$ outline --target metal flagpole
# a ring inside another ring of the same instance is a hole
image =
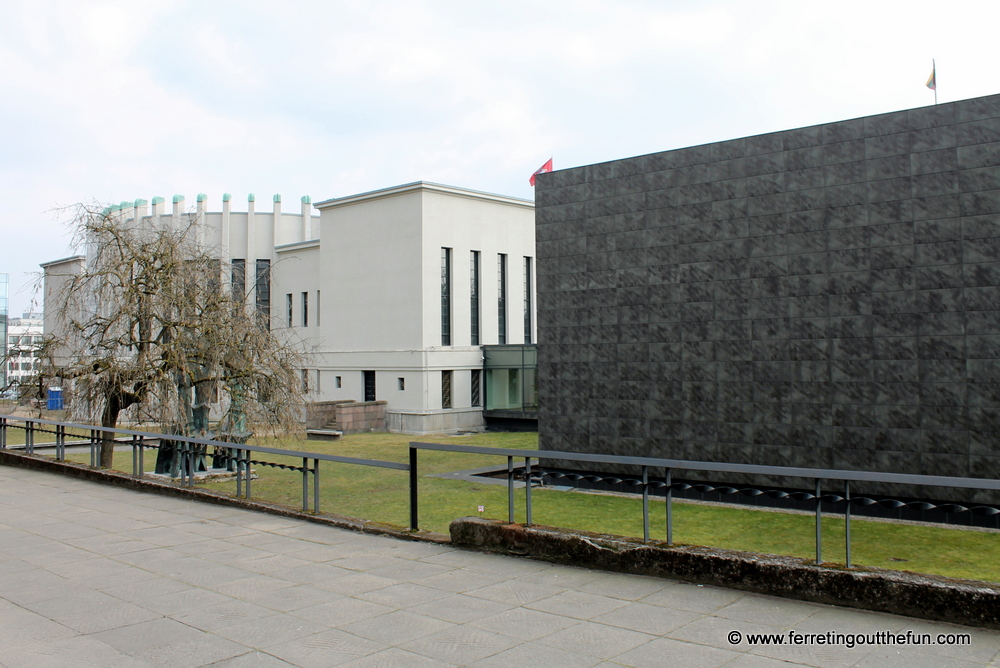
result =
[[[938,102],[938,98],[936,76],[936,63],[934,59],[932,59],[932,72],[934,84],[934,88],[935,106]]]

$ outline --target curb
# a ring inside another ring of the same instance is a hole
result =
[[[894,614],[984,628],[1000,629],[1000,586],[981,582],[875,569],[851,569],[822,566],[797,558],[701,547],[646,544],[616,536],[538,526],[527,527],[473,517],[453,520],[450,527],[452,545],[496,553],[523,556],[564,564],[596,569],[671,578],[786,598]]]

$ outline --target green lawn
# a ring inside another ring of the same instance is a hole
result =
[[[855,518],[852,522],[853,564],[990,581],[1000,581],[1000,534],[918,525],[869,521]],[[679,543],[811,558],[815,556],[813,516],[674,502],[674,541]],[[486,466],[504,466],[504,458],[460,453],[421,451],[419,462],[420,528],[446,533],[450,522],[457,517],[478,515],[477,506],[485,506],[484,518],[507,519],[506,486],[441,479],[427,475]],[[409,522],[407,472],[324,462],[321,469],[321,511],[406,527]],[[631,497],[537,489],[532,490],[534,523],[633,537],[642,535],[641,501]],[[304,441],[290,438],[261,444],[300,450],[400,462],[408,461],[408,443],[412,440],[483,446],[529,449],[537,448],[537,433],[487,433],[455,437],[416,437],[392,434],[364,434],[347,436],[336,442]],[[253,497],[301,508],[301,474],[257,465]],[[823,515],[823,558],[832,563],[844,562],[844,522],[842,516]],[[650,512],[653,540],[665,540],[664,501],[652,499]],[[116,453],[116,468],[131,471],[131,453]],[[205,487],[234,494],[235,482],[206,483]],[[524,489],[516,493],[517,521],[524,520]],[[267,456],[267,460],[298,465],[302,460]],[[152,470],[156,452],[146,454],[146,470]],[[89,461],[89,455],[73,455],[77,461]]]

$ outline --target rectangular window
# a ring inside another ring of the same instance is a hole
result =
[[[302,386],[301,388],[303,393],[309,393],[309,371],[306,369],[301,369],[301,380]]]
[[[475,369],[471,371],[471,406],[476,407],[481,406],[481,369]]]
[[[405,390],[405,379],[401,377],[399,378],[398,379],[398,390],[403,391]]]
[[[302,327],[308,327],[308,292],[301,292]]]
[[[234,302],[239,303],[245,302],[246,296],[246,259],[233,259],[231,266],[231,276],[232,298]]]
[[[259,324],[266,329],[270,329],[271,285],[270,266],[272,262],[268,259],[256,259],[256,306]]]
[[[498,344],[503,345],[507,344],[507,324],[506,320],[507,310],[507,254],[498,254]]]
[[[316,393],[322,393],[322,387],[321,380],[322,374],[321,370],[317,369],[316,374],[315,389]]]
[[[441,248],[441,345],[446,346],[452,345],[451,328],[451,248]]]
[[[322,291],[318,290],[316,292],[315,323],[317,327],[320,326],[320,308],[321,302],[320,297]]]
[[[338,389],[342,388],[342,377],[340,376],[335,376],[335,387]]]
[[[376,401],[376,378],[375,371],[363,371],[363,380],[364,402],[371,402]]]
[[[293,327],[293,295],[290,293],[286,293],[286,318],[288,327]]]
[[[447,408],[452,408],[452,379],[453,373],[451,370],[442,371],[442,408],[449,409]]]
[[[532,312],[533,308],[532,301],[532,258],[526,256],[524,259],[524,322],[524,343],[528,344],[532,343]]]
[[[471,318],[470,328],[471,334],[471,345],[480,345],[480,307],[479,303],[480,295],[480,251],[471,251],[470,264],[470,296]]]

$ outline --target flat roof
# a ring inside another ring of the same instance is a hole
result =
[[[441,184],[423,181],[415,182],[338,198],[333,198],[313,204],[318,209],[330,208],[336,206],[402,194],[421,190],[425,190],[460,196],[511,204],[528,208],[534,208],[534,202],[530,200]]]
[[[43,268],[48,268],[48,267],[60,264],[67,263],[74,261],[81,261],[86,260],[86,256],[82,255],[76,255],[48,262],[42,263],[39,266]]]

